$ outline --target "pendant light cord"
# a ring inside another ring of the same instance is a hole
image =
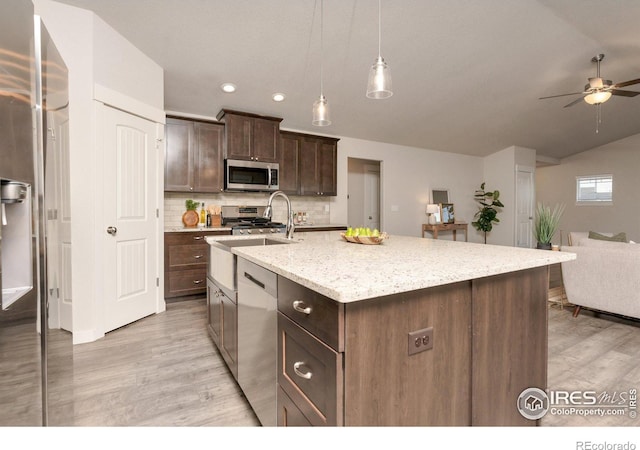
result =
[[[380,59],[381,53],[381,0],[379,0],[379,7],[378,9],[379,17],[378,38],[379,36],[378,42],[379,40],[378,51],[378,56]]]
[[[323,10],[323,0],[321,0],[321,15],[320,19],[321,23],[320,25],[321,43],[321,51],[320,72],[320,84],[321,90],[320,94],[322,98],[323,96],[323,43],[323,15],[324,17]]]

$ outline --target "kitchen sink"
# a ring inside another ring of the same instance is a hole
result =
[[[289,241],[265,237],[248,239],[238,239],[210,241],[210,252],[208,272],[209,276],[220,289],[230,298],[235,301],[237,294],[237,276],[236,272],[237,262],[237,256],[231,252],[231,248],[238,247],[265,246],[293,243]]]

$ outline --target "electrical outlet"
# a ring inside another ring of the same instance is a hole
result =
[[[433,348],[433,327],[430,327],[419,330],[413,331],[408,333],[408,356],[424,351],[429,350]]]

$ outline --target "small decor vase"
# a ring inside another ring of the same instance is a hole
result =
[[[551,250],[552,246],[552,244],[550,243],[542,243],[538,242],[536,248],[539,249],[547,250]]]

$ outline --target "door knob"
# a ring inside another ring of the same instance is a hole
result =
[[[106,230],[108,234],[113,235],[115,235],[117,232],[117,228],[112,226],[109,226]]]

